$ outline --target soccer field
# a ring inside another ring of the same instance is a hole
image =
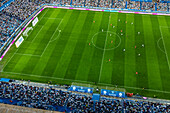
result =
[[[78,82],[92,84],[105,85],[109,86],[113,85],[117,85],[118,87],[125,88],[127,92],[132,92],[147,96],[151,96],[155,95],[161,98],[166,98],[170,99],[170,16],[143,15],[135,14],[116,13],[104,12],[86,11],[62,9],[45,9],[38,15],[39,21],[32,31],[28,32],[28,37],[24,36],[24,41],[18,49],[13,45],[5,57],[0,63],[1,73],[0,77],[19,79],[29,80],[41,82],[46,82],[51,81],[54,83],[66,83],[71,84],[71,82]]]

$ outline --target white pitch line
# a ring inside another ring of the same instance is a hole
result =
[[[36,38],[44,26],[45,25],[43,25],[34,38],[31,42],[32,44]]]
[[[19,49],[18,47],[17,49],[13,55],[12,55],[8,61],[3,67],[2,71],[2,73],[4,69],[14,56]]]
[[[40,30],[44,27],[44,24],[41,28],[34,38],[31,42],[32,43],[35,39],[36,36],[37,38],[37,34],[39,34]],[[49,9],[44,13],[44,14],[39,21],[40,21],[44,18],[46,17],[44,17],[46,13],[47,13]],[[36,27],[36,26],[35,25],[35,27]],[[33,30],[32,29],[32,31],[33,31]]]
[[[20,55],[31,56],[40,57],[40,55],[27,54],[18,53],[14,53]]]
[[[11,72],[2,72],[4,73],[15,74],[19,75],[32,76],[44,78],[48,78],[62,80],[75,81],[82,82],[89,83],[93,84],[93,82],[91,82],[79,80],[68,79],[62,78],[53,77],[45,76],[38,75],[28,74],[19,73]]]
[[[15,74],[19,75],[32,76],[44,78],[49,78],[61,80],[75,81],[89,83],[92,83],[93,85],[93,82],[84,81],[80,80],[76,80],[61,78],[54,77],[44,76],[29,74],[18,73],[12,72],[2,72],[4,73]],[[146,90],[156,92],[166,93],[170,93],[170,92],[166,91],[157,90],[147,89],[139,88],[135,87],[123,86],[119,86],[119,88],[128,88],[135,89]],[[107,85],[114,86],[113,84],[99,83],[98,84],[105,85],[109,86]]]
[[[98,82],[100,82],[101,75],[102,71],[103,65],[104,60],[105,50],[107,44],[106,41],[107,43],[108,31],[106,37],[105,41],[105,45],[103,54],[101,67],[100,72],[99,78]],[[109,14],[109,21],[107,31],[109,30],[110,19],[111,17]]]
[[[164,51],[160,48],[159,43],[162,38],[160,38],[159,40],[158,38],[157,45],[161,52],[162,51],[164,53],[166,52]]]
[[[62,19],[60,18],[52,18],[44,17],[42,18],[53,19]]]
[[[161,26],[160,27],[159,26],[162,38],[165,51],[166,57],[168,63],[169,69],[170,71],[170,65],[168,57],[167,52],[165,45],[165,43],[163,37]]]
[[[39,21],[43,20],[42,19],[42,17],[43,19],[46,13],[47,13],[49,9],[47,10],[46,11]],[[34,28],[37,26],[38,26],[40,25],[36,25]],[[31,34],[33,30],[29,33]],[[29,37],[27,36],[25,40]],[[48,18],[48,17],[47,16],[47,18]],[[32,41],[31,42],[32,44]]]
[[[57,27],[55,31],[51,37],[43,52],[41,55],[42,57],[47,48],[51,40],[55,34],[58,29],[58,28],[62,22],[64,20],[62,19]]]
[[[2,70],[1,71],[2,73],[4,69],[11,60],[16,53],[19,49],[18,47],[17,50],[15,52],[5,65],[4,65]],[[48,11],[49,9],[45,12],[45,13],[40,20],[43,18]]]
[[[118,86],[118,88],[124,88],[124,89],[128,88],[133,89],[146,90],[155,92],[166,93],[170,93],[169,91],[163,91],[159,90],[147,89],[140,88],[136,87],[124,86]],[[103,83],[98,83],[98,84],[110,86],[108,85],[112,86],[116,86],[115,85]]]

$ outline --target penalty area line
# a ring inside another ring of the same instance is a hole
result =
[[[38,32],[34,38],[31,42],[32,44],[34,41],[37,37],[40,32],[44,26],[45,25],[41,26],[41,28]]]
[[[4,69],[14,56],[15,55],[19,48],[17,48],[15,52],[10,58],[7,62],[3,67],[1,71],[2,73]],[[46,11],[42,17],[41,16],[40,22],[41,20],[45,15],[48,11],[50,9],[46,10]],[[33,30],[32,29],[32,31],[33,31]]]
[[[46,46],[44,50],[41,55],[42,58],[43,55],[50,43],[52,38],[53,38],[55,34],[58,29],[58,28],[62,22],[63,20],[62,18],[59,24],[51,37]]]
[[[164,47],[166,56],[167,61],[169,68],[170,71],[170,65],[167,52],[164,40],[162,32],[162,28],[161,30],[162,26],[158,27],[160,28],[161,36]],[[163,28],[165,28],[164,26]],[[168,26],[167,28],[169,28]]]

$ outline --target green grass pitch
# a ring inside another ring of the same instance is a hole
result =
[[[28,37],[24,36],[24,41],[18,49],[13,45],[5,57],[0,64],[1,72],[0,77],[29,80],[41,82],[46,82],[51,81],[55,83],[71,84],[71,82],[81,82],[90,84],[107,85],[107,86],[116,85],[121,88],[125,88],[127,92],[132,92],[147,96],[151,96],[155,95],[161,98],[166,98],[170,99],[170,26],[170,17],[165,16],[130,14],[118,13],[102,12],[86,11],[62,9],[46,9],[38,15],[39,21],[32,31],[30,31]]]

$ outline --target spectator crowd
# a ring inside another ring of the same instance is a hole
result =
[[[0,0],[0,7],[9,1],[10,0]]]
[[[59,90],[51,88],[47,88],[34,86],[19,84],[4,82],[0,82],[0,100],[1,100],[5,99],[7,104],[9,100],[9,103],[14,104],[19,106],[23,106],[33,108],[37,108],[41,109],[65,112],[81,113],[86,112],[128,112],[133,112],[148,113],[159,112],[169,113],[170,111],[170,105],[166,104],[143,101],[137,101],[124,99],[118,100],[120,99],[114,99],[103,97],[98,101],[93,101],[92,96],[90,95],[78,94],[66,91]]]
[[[6,43],[7,41],[11,35],[20,24],[33,13],[36,9],[40,7],[41,4],[49,4],[66,5],[70,5],[82,7],[95,7],[108,8],[125,9],[140,10],[163,11],[167,11],[168,7],[170,7],[170,4],[164,3],[146,2],[140,2],[121,0],[23,0],[16,0],[13,2],[7,7],[0,12],[0,25],[1,23],[0,30],[0,48],[4,45],[5,41]],[[4,5],[5,3],[9,1],[10,0],[0,0],[0,6]]]

